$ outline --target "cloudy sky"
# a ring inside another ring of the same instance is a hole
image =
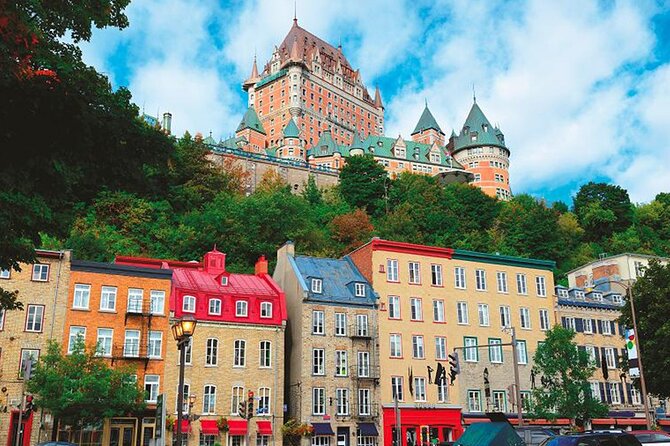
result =
[[[670,1],[616,1],[376,0],[297,0],[299,25],[335,45],[339,42],[353,66],[359,68],[371,92],[378,83],[386,106],[387,135],[408,137],[420,115],[425,99],[445,133],[461,127],[471,104],[474,84],[478,102],[491,122],[500,124],[512,153],[510,172],[513,191],[569,202],[581,184],[592,180],[612,182],[627,188],[634,202],[650,201],[658,192],[670,190]],[[149,114],[173,112],[173,131],[209,134],[217,138],[233,133],[247,104],[240,83],[249,75],[254,53],[263,64],[291,27],[294,0],[133,0],[127,10],[131,26],[124,30],[99,30],[83,47],[85,60],[109,76],[114,86],[128,86],[137,104]]]

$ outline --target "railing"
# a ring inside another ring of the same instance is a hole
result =
[[[356,365],[352,365],[350,369],[350,375],[356,379],[363,380],[378,380],[380,377],[380,371],[379,366],[373,365],[369,365],[366,367],[360,367]]]
[[[352,324],[349,328],[349,334],[351,338],[366,339],[372,339],[372,328],[369,324],[365,325]]]
[[[290,160],[276,157],[265,154],[260,154],[246,151],[239,149],[224,147],[217,144],[207,144],[210,149],[215,153],[222,154],[231,154],[243,158],[259,160],[287,166],[304,168],[309,170],[322,172],[337,175],[339,175],[339,170],[320,166],[314,166],[304,161]]]

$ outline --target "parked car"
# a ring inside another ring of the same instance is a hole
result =
[[[78,446],[76,444],[64,441],[48,441],[46,442],[38,443],[37,446]]]
[[[628,433],[620,432],[594,431],[596,432],[586,432],[577,434],[565,435],[561,435],[549,438],[542,442],[540,446],[642,446],[636,437]]]
[[[553,437],[557,435],[557,433],[547,428],[540,427],[534,426],[523,426],[521,427],[515,427],[517,434],[523,439],[527,446],[539,446],[545,439]]]
[[[658,446],[670,446],[670,436],[667,432],[661,431],[657,431],[642,430],[638,431],[634,431],[628,432],[637,438],[643,446],[649,445]]]

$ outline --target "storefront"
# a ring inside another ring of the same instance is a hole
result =
[[[384,432],[384,446],[430,446],[443,442],[456,440],[463,432],[463,427],[461,421],[461,410],[456,408],[399,408],[401,427],[400,435],[401,445],[397,444],[396,416],[394,408],[383,408]]]

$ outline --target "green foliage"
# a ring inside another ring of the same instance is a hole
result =
[[[372,155],[368,154],[361,156],[352,156],[347,159],[347,163],[341,171],[339,187],[343,198],[352,208],[362,208],[366,210],[369,215],[378,216],[384,212],[384,200],[386,193],[388,179],[387,174],[383,167],[376,161]]]
[[[137,412],[144,409],[144,394],[133,378],[134,370],[116,367],[111,369],[104,359],[96,355],[95,350],[85,348],[81,338],[74,346],[72,354],[64,355],[59,344],[53,341],[49,343],[46,354],[41,355],[32,377],[27,383],[27,391],[35,395],[34,405],[50,412],[55,419],[70,425],[95,424],[107,418]]]
[[[619,186],[600,183],[591,182],[581,187],[574,199],[574,211],[586,233],[587,240],[598,241],[610,236],[615,232],[625,231],[633,222],[633,209],[627,191]]]
[[[647,391],[662,398],[670,398],[670,378],[667,371],[670,366],[670,321],[668,317],[670,313],[670,265],[664,265],[656,260],[652,260],[642,276],[637,279],[632,290],[637,326],[637,339],[638,349],[644,360],[644,369]],[[630,301],[627,299],[619,322],[625,326],[633,327]]]
[[[560,417],[583,422],[590,419],[606,415],[608,411],[607,407],[592,397],[589,382],[596,368],[585,351],[578,350],[574,340],[575,332],[557,325],[547,332],[544,342],[539,345],[534,357],[534,369],[541,384],[533,390],[533,416],[537,418],[546,418],[552,420]]]

